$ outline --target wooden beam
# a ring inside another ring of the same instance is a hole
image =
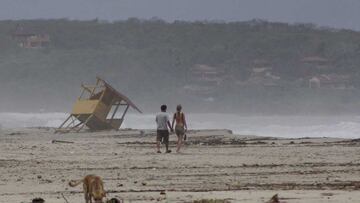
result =
[[[121,121],[119,127],[120,128],[124,120],[124,118],[130,106],[129,103],[123,113],[122,118],[121,116]]]
[[[78,130],[77,128],[77,132],[79,132],[87,123],[93,116],[94,115],[90,115],[83,124],[83,126],[82,124]]]
[[[72,119],[72,121],[64,128],[69,128],[71,124],[72,124],[77,120]]]
[[[111,117],[110,122],[111,123],[114,118],[115,115],[118,110],[118,109],[120,105],[118,104],[117,104]]]
[[[70,116],[68,116],[66,120],[59,126],[55,132],[55,133],[61,129],[64,125],[72,116],[71,114]]]
[[[90,94],[94,91],[95,87],[92,87],[86,86],[82,84],[82,88],[90,93]]]

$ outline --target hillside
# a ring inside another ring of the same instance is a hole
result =
[[[168,23],[158,19],[145,20],[133,19],[109,23],[97,20],[89,21],[73,21],[63,19],[51,20],[0,21],[0,86],[1,98],[0,111],[38,111],[42,108],[46,111],[68,111],[80,90],[79,85],[83,82],[92,83],[96,75],[104,77],[117,88],[131,98],[147,112],[157,111],[156,107],[161,103],[185,103],[191,110],[203,112],[215,110],[229,112],[283,113],[310,112],[354,112],[353,109],[360,109],[360,95],[358,90],[360,83],[360,33],[349,30],[338,30],[327,28],[321,28],[311,24],[301,24],[291,25],[283,23],[272,23],[260,20],[230,23],[216,22],[180,22]],[[19,46],[21,39],[14,35],[19,27],[29,33],[46,34],[50,39],[46,46],[39,48],[26,48]],[[314,79],[314,87],[309,88],[310,79]]]

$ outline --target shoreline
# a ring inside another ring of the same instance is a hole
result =
[[[310,116],[306,117],[298,116],[247,116],[231,114],[193,114],[189,113],[187,116],[189,125],[189,129],[202,129],[204,130],[212,128],[217,129],[230,129],[236,134],[245,135],[254,135],[270,137],[296,138],[307,137],[324,137],[347,138],[359,138],[360,128],[360,116],[322,117]],[[0,128],[5,129],[15,129],[21,127],[35,127],[39,126],[54,127],[58,127],[66,118],[66,113],[14,114],[9,115],[0,113]],[[153,129],[155,126],[154,116],[149,114],[142,115],[129,113],[125,119],[122,128],[145,129]]]

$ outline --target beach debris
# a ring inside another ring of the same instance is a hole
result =
[[[75,143],[71,141],[57,140],[53,140],[50,142],[54,144],[55,143],[63,143],[71,144]]]
[[[199,200],[194,200],[193,203],[231,203],[227,200],[223,199],[203,199]]]
[[[48,184],[54,182],[52,180],[46,179],[41,179],[40,183],[43,184]]]
[[[32,201],[32,203],[43,203],[46,201],[44,199],[40,198],[34,198]]]
[[[140,113],[142,113],[140,109],[127,97],[116,90],[104,80],[98,77],[95,85],[81,85],[82,89],[82,93],[74,105],[71,113],[63,123],[56,129],[55,133],[58,132],[66,133],[72,131],[78,132],[86,126],[91,130],[95,131],[102,130],[112,130],[110,129],[118,130],[122,124],[129,107],[131,107]],[[121,109],[122,113],[121,115],[117,115],[119,109]]]
[[[106,203],[123,203],[123,200],[122,199],[120,200],[116,198],[111,198],[111,199],[106,201]]]
[[[334,193],[329,192],[325,192],[320,194],[323,196],[334,196]]]
[[[10,136],[17,135],[23,135],[27,133],[19,132],[13,132],[6,135],[12,135]]]
[[[165,189],[164,191],[163,189],[160,193],[160,195],[166,195]]]
[[[272,198],[268,201],[265,203],[280,203],[278,196],[278,194],[274,194],[276,195],[272,196]]]
[[[141,186],[146,186],[148,184],[145,182],[140,183],[143,185]]]
[[[63,198],[66,202],[66,203],[70,203],[68,201],[63,194],[62,192],[61,194]]]

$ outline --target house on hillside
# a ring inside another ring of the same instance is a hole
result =
[[[349,75],[328,74],[327,74],[321,74],[323,75],[314,76],[309,79],[309,88],[314,89],[321,88],[340,89],[344,89],[351,88],[351,76]]]
[[[216,86],[220,85],[224,78],[224,74],[223,71],[219,70],[218,68],[203,64],[198,64],[191,68],[191,73],[193,81],[197,83],[206,83],[206,85],[212,86]]]
[[[330,61],[326,58],[318,56],[309,56],[301,59],[300,62],[310,68],[312,68],[316,70],[322,70],[329,69],[330,67]]]
[[[313,76],[315,77],[311,77],[309,80],[309,88],[312,89],[317,89],[321,87],[321,82],[319,77]]]
[[[280,76],[278,76],[272,73],[272,68],[270,63],[266,60],[263,60],[257,59],[253,61],[253,65],[252,67],[250,76],[246,82],[241,84],[256,86],[278,86],[280,80]]]
[[[221,84],[225,79],[225,75],[223,71],[216,67],[211,66],[204,64],[195,64],[190,70],[190,83],[187,85],[183,87],[183,89],[191,93],[201,94],[208,95],[215,91],[215,89],[221,85]]]
[[[20,47],[27,48],[40,48],[48,46],[50,42],[50,36],[47,34],[37,33],[37,32],[26,29],[22,26],[17,26],[16,30],[12,33],[12,38],[17,41]]]

